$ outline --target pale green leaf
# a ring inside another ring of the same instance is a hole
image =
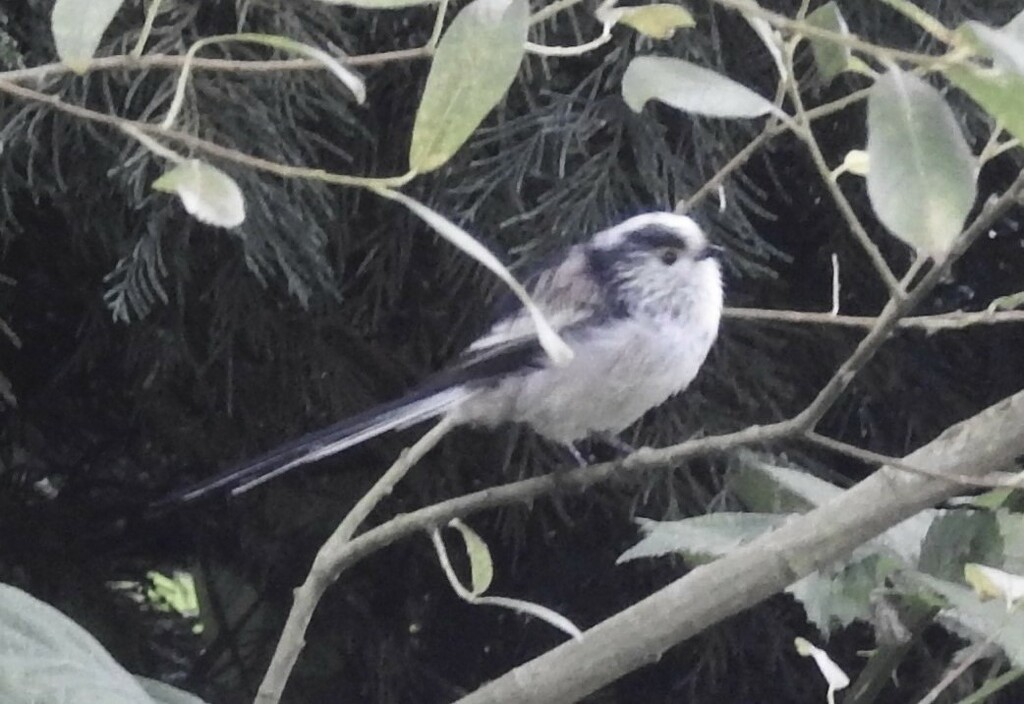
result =
[[[744,86],[715,72],[683,60],[669,57],[643,56],[631,60],[622,80],[622,95],[628,106],[635,112],[640,112],[648,101],[656,100],[686,112],[716,117],[739,118],[749,118],[779,112],[771,102]]]
[[[1006,70],[990,69],[964,65],[943,68],[943,72],[950,81],[966,93],[990,115],[998,120],[1009,133],[1020,140],[1024,140],[1024,76]]]
[[[776,514],[721,512],[673,521],[638,520],[644,537],[635,545],[624,552],[616,560],[617,564],[640,558],[658,557],[669,554],[680,554],[692,563],[707,562],[732,552],[743,544],[758,537],[781,524],[787,517]]]
[[[1001,29],[996,29],[975,21],[969,21],[960,26],[957,31],[968,40],[984,54],[992,59],[995,68],[1012,72],[1020,75],[1024,74],[1024,14],[1023,12]]]
[[[944,512],[932,522],[922,544],[917,569],[933,576],[956,581],[962,576],[965,563],[972,562],[1000,563],[1003,550],[1003,542],[996,516],[993,512],[959,509]]]
[[[851,558],[841,564],[814,572],[787,587],[785,591],[800,603],[804,610],[808,621],[814,624],[822,634],[827,635],[837,628],[845,627],[855,622],[872,623],[875,613],[873,595],[902,564],[887,553],[881,552],[873,545],[867,545],[856,550]]]
[[[969,563],[964,566],[964,577],[967,582],[975,591],[981,599],[1003,599],[1009,611],[1024,597],[1024,576],[1004,571],[990,566],[974,563]]]
[[[996,514],[1003,545],[1003,559],[1000,567],[1009,571],[1020,573],[1024,573],[1024,514],[1009,511],[1001,508]]]
[[[1003,310],[1011,310],[1019,308],[1024,305],[1024,292],[1018,292],[1016,293],[999,297],[993,300],[986,308],[986,312],[993,312]]]
[[[63,63],[75,72],[81,74],[86,71],[100,43],[102,36],[124,1],[122,0],[56,0],[51,16],[51,27],[58,55]]]
[[[494,573],[493,562],[488,547],[481,537],[471,528],[459,519],[453,519],[449,525],[459,531],[464,541],[471,568],[471,593],[475,596],[479,596],[486,592],[493,580]]]
[[[536,329],[539,342],[546,352],[556,365],[566,365],[573,357],[573,352],[559,336],[545,318],[543,313],[523,287],[490,251],[463,229],[433,210],[400,192],[387,189],[376,189],[381,196],[400,202],[429,225],[439,234],[467,254],[475,259],[498,276],[520,300],[530,315]]]
[[[677,5],[661,3],[649,5],[619,8],[623,12],[619,18],[619,23],[629,26],[643,35],[662,40],[671,38],[678,29],[691,27],[695,26],[695,20],[688,11]]]
[[[873,85],[868,102],[868,150],[871,168],[867,178],[868,192],[873,209],[883,224],[895,235],[922,253],[938,258],[947,251],[959,233],[976,198],[977,161],[970,151],[952,112],[939,93],[920,78],[894,67]]]
[[[845,156],[843,162],[843,171],[851,173],[861,176],[866,176],[870,169],[870,160],[867,152],[863,150],[850,150]]]
[[[804,638],[797,637],[794,644],[798,654],[804,657],[811,657],[828,684],[830,692],[845,689],[850,683],[850,679],[845,673],[831,658],[826,651],[812,644]]]
[[[236,182],[224,172],[211,165],[196,159],[190,159],[176,166],[152,183],[154,190],[176,193],[187,211],[197,219],[207,224],[227,228],[236,227],[244,221],[245,215],[244,198]]]
[[[410,169],[422,173],[438,168],[451,158],[504,96],[517,74],[524,55],[529,23],[529,8],[527,0],[474,0],[459,12],[443,36],[435,53],[415,119],[409,155]]]
[[[152,700],[130,674],[122,668],[90,634],[54,608],[11,586],[0,584],[0,702],[7,704],[36,704],[42,702],[58,702],[62,704],[152,704]]]
[[[850,48],[836,43],[824,38],[809,37],[812,52],[823,83],[827,84],[848,68],[851,56]],[[849,34],[848,26],[838,6],[834,1],[830,1],[815,10],[806,17],[806,21],[812,25],[844,36]]]
[[[979,642],[991,637],[994,644],[1002,649],[1015,668],[1024,667],[1024,612],[1016,610],[1008,614],[1004,603],[996,601],[983,601],[973,590],[956,583],[917,573],[913,578],[942,596],[950,606],[941,612],[941,622],[952,631],[975,642]]]

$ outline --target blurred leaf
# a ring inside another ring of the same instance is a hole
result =
[[[622,79],[622,95],[628,106],[635,112],[640,112],[649,100],[656,100],[686,112],[716,117],[751,118],[771,113],[782,114],[771,102],[744,86],[715,72],[680,59],[652,56],[643,56],[632,59]]]
[[[793,596],[803,607],[808,620],[815,625],[822,634],[827,636],[836,628],[848,626],[856,621],[872,623],[875,616],[875,606],[872,600],[873,592],[884,585],[887,577],[901,566],[892,556],[878,552],[876,548],[869,546],[859,548],[847,563],[832,569],[819,570],[787,587],[785,591]]]
[[[809,37],[814,59],[820,73],[822,82],[828,84],[838,75],[848,68],[851,56],[850,48],[822,38]],[[815,10],[806,17],[806,21],[811,25],[846,36],[849,32],[847,24],[836,2],[830,1]]]
[[[1015,573],[1024,573],[1024,514],[1010,511],[1004,509],[995,512],[1003,547],[1003,558],[1000,564],[1002,568]]]
[[[54,608],[11,586],[0,584],[0,700],[5,704],[38,704],[42,702],[60,704],[152,704],[152,700],[132,675],[125,671],[90,634]]]
[[[1015,667],[1024,667],[1024,613],[1017,611],[1008,613],[1004,603],[993,601],[984,601],[972,590],[959,584],[918,573],[913,579],[942,595],[948,605],[940,614],[940,621],[953,632],[974,642],[979,642],[989,637],[993,638],[992,642],[1002,650]]]
[[[794,644],[798,654],[804,657],[812,657],[829,687],[829,694],[828,701],[832,703],[832,692],[844,689],[850,685],[850,679],[846,674],[831,658],[826,651],[812,644],[804,638],[797,637]]]
[[[190,159],[176,166],[153,182],[152,186],[155,190],[177,194],[188,212],[202,222],[220,227],[231,228],[241,224],[245,217],[245,207],[244,198],[236,182],[224,172],[211,165],[196,159]]]
[[[471,593],[475,596],[479,596],[486,592],[493,580],[494,571],[492,558],[487,545],[475,531],[459,519],[453,519],[449,525],[459,531],[464,541],[471,568]]]
[[[764,514],[721,512],[674,521],[663,522],[645,519],[638,519],[644,537],[635,545],[624,552],[616,560],[617,565],[638,558],[656,557],[668,554],[680,554],[693,563],[707,562],[729,553],[749,541],[756,538],[784,522],[786,516],[777,514]]]
[[[73,71],[80,74],[84,73],[88,68],[104,33],[123,3],[123,0],[56,0],[51,16],[51,27],[58,55],[63,63]]]
[[[947,78],[966,93],[990,115],[999,120],[1007,131],[1018,139],[1024,140],[1024,76],[1006,71],[962,65],[946,67],[943,71]]]
[[[867,151],[856,149],[858,150],[851,150],[844,156],[843,166],[845,171],[860,176],[866,176],[870,169],[870,160]]]
[[[1002,562],[1003,544],[996,516],[988,511],[953,510],[945,512],[933,521],[922,544],[918,569],[933,576],[953,581],[960,579],[963,573],[964,565],[969,562]]]
[[[964,566],[963,574],[966,581],[975,591],[982,600],[989,599],[1003,599],[1009,612],[1024,596],[1024,576],[1007,572],[990,566],[974,563],[969,563]]]
[[[409,156],[410,169],[420,172],[428,172],[441,166],[453,156],[483,120],[505,95],[517,74],[524,55],[529,23],[529,7],[526,0],[474,0],[459,12],[442,38],[435,53],[415,120]]]
[[[662,40],[671,38],[678,29],[692,27],[696,24],[694,19],[688,11],[682,7],[674,4],[657,3],[642,6],[619,8],[622,12],[618,23],[629,26],[643,35]]]
[[[730,489],[750,510],[776,513],[803,512],[815,507],[842,493],[842,488],[804,471],[767,463],[749,453],[740,454],[741,467],[730,476]]]
[[[965,38],[975,47],[992,60],[996,69],[1012,72],[1019,75],[1024,74],[1024,11],[1002,28],[996,29],[976,21],[965,22],[956,30],[961,37]]]
[[[867,177],[868,192],[874,210],[884,225],[895,235],[921,252],[938,258],[947,251],[960,231],[976,197],[977,162],[965,141],[955,117],[938,92],[922,80],[897,68],[893,68],[877,80],[871,91],[868,103],[868,150],[871,168]]]

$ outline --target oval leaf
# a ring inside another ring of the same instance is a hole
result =
[[[850,48],[822,38],[810,38],[810,42],[814,59],[823,83],[828,84],[838,75],[847,69],[851,56]],[[806,19],[808,23],[814,26],[844,35],[849,35],[848,25],[835,2],[828,2],[809,14]]]
[[[744,86],[715,72],[680,59],[665,57],[646,56],[632,59],[622,79],[622,94],[625,101],[634,112],[640,112],[648,100],[657,100],[683,111],[716,117],[749,118],[779,112],[771,102]]]
[[[142,688],[89,633],[54,608],[11,586],[0,584],[0,700],[6,704],[37,702],[59,702],[63,704],[138,704],[149,701]]]
[[[196,159],[190,159],[176,166],[156,180],[152,186],[156,190],[176,193],[189,213],[202,222],[212,225],[227,228],[236,227],[244,221],[245,209],[244,198],[236,182],[224,172],[211,165]]]
[[[976,197],[977,164],[950,109],[937,91],[922,80],[897,68],[893,68],[876,82],[868,99],[868,149],[870,168],[867,178],[868,192],[873,209],[883,224],[895,235],[918,250],[932,256],[938,256],[947,251],[960,231]]]
[[[475,0],[458,14],[440,42],[433,61],[415,120],[409,156],[410,168],[418,172],[427,172],[444,164],[460,147],[505,94],[515,78],[524,55],[529,23],[529,9],[527,0]]]
[[[956,32],[968,39],[972,45],[979,48],[987,56],[992,59],[996,68],[1024,75],[1024,12],[999,30],[975,21],[969,21],[960,26]]]
[[[659,3],[645,6],[621,8],[622,13],[619,19],[619,23],[629,26],[643,35],[662,40],[671,38],[679,28],[695,27],[695,20],[689,12],[678,5]]]
[[[74,72],[81,74],[86,71],[100,43],[102,36],[124,1],[122,0],[56,0],[51,16],[51,27],[58,55],[63,63]]]
[[[490,586],[494,577],[493,561],[488,547],[481,537],[471,528],[459,519],[454,519],[448,524],[459,531],[464,541],[471,568],[471,593],[475,596],[481,596]]]
[[[965,66],[946,67],[943,72],[949,80],[966,93],[991,116],[999,120],[1007,131],[1018,139],[1024,140],[1024,76],[1009,71]]]

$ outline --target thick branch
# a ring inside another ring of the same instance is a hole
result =
[[[567,643],[515,669],[459,701],[463,704],[521,702],[562,704],[575,701],[639,667],[657,661],[667,649],[778,592],[799,579],[843,557],[859,545],[930,505],[954,495],[959,488],[948,480],[912,475],[885,467],[835,499],[765,535],[724,558],[698,568],[659,591],[585,632],[583,641]],[[906,463],[943,472],[989,473],[1004,468],[1024,452],[1024,391],[1019,393],[948,429],[937,439],[904,458]]]

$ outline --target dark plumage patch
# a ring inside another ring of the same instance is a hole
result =
[[[688,243],[676,230],[658,225],[651,225],[630,233],[626,238],[623,246],[635,249],[654,250],[652,249],[673,248],[686,250]]]

